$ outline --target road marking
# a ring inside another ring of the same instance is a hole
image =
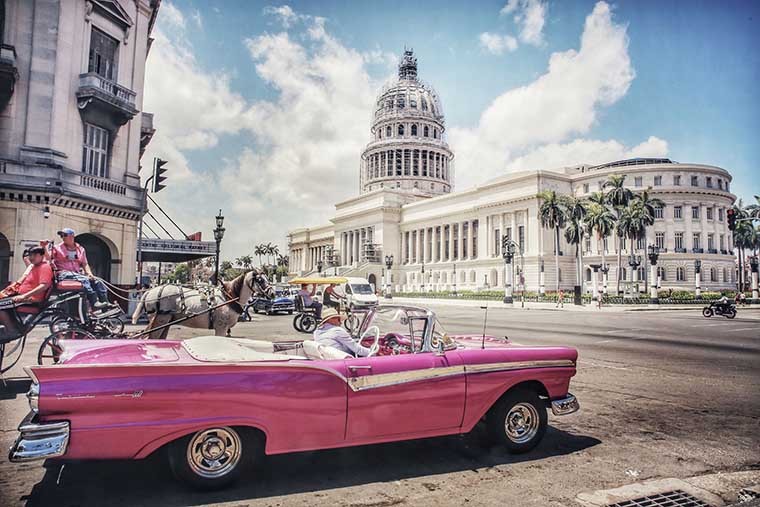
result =
[[[725,322],[720,322],[722,323],[704,324],[700,324],[689,326],[693,328],[700,327],[712,327],[721,326],[725,325]]]
[[[580,360],[578,365],[582,367],[588,365],[593,367],[597,367],[613,369],[622,370],[628,370],[628,367],[616,366],[601,364],[594,361],[588,360]]]
[[[753,330],[760,331],[760,328],[757,326],[753,327],[745,328],[733,329],[729,330],[732,332],[746,331],[751,330]]]

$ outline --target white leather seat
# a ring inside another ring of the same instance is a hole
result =
[[[303,343],[303,352],[306,357],[313,360],[329,360],[342,359],[354,357],[332,346],[323,345],[319,344],[312,340],[305,340]]]

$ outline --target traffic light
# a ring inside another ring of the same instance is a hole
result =
[[[154,158],[153,175],[152,188],[152,192],[154,193],[158,192],[166,186],[162,183],[168,178],[163,174],[169,169],[162,167],[168,162],[159,158]]]
[[[730,231],[734,231],[736,227],[736,210],[732,208],[729,208],[726,213],[727,217],[727,219],[728,227]]]

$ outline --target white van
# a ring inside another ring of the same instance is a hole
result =
[[[367,308],[378,304],[378,298],[369,282],[365,278],[353,277],[347,277],[347,282],[341,286],[342,290],[346,297],[346,305],[350,308]]]

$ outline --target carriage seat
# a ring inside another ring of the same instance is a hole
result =
[[[309,306],[304,306],[303,296],[297,295],[294,300],[295,311],[299,313],[316,313],[316,308]]]
[[[69,279],[63,280],[56,280],[55,284],[55,288],[57,292],[65,292],[80,291],[85,290],[81,282],[77,280]]]
[[[331,346],[319,344],[312,340],[304,340],[303,345],[303,351],[305,356],[313,360],[328,360],[352,358],[353,356],[341,350]]]

